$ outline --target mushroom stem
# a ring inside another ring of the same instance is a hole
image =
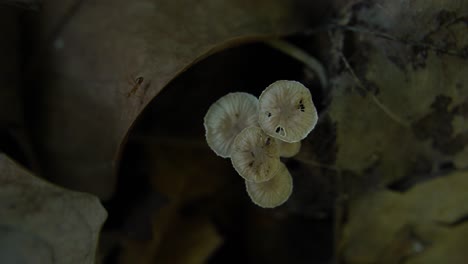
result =
[[[290,158],[296,155],[300,152],[301,144],[300,140],[299,142],[290,143],[279,140],[278,140],[280,152],[280,156],[286,158]]]
[[[277,39],[269,40],[265,41],[266,44],[282,52],[299,61],[303,63],[313,71],[316,73],[321,83],[322,87],[327,87],[328,84],[326,75],[325,70],[321,63],[316,59],[309,54],[304,51],[296,46],[289,43],[285,41]]]

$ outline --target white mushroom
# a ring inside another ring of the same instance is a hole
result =
[[[209,147],[219,156],[226,158],[230,157],[232,145],[236,136],[246,127],[253,126],[258,124],[258,99],[254,96],[250,94],[242,92],[236,92],[234,93],[230,93],[222,97],[211,105],[204,118],[205,135]]]
[[[290,158],[298,154],[300,150],[301,146],[301,142],[295,142],[291,143],[285,142],[281,140],[277,140],[279,145],[280,152],[280,156],[286,158]]]
[[[310,91],[300,83],[295,81],[280,80],[275,82],[266,88],[259,97],[259,124],[266,134],[286,142],[297,142],[303,139],[307,136],[317,123],[318,117],[316,109],[313,103]]]
[[[246,190],[252,201],[254,203],[261,207],[266,208],[273,208],[278,206],[282,204],[287,201],[292,192],[293,186],[292,178],[286,166],[281,162],[280,168],[274,176],[273,178],[268,181],[259,183],[252,182],[246,181]]]
[[[253,126],[244,129],[235,139],[232,149],[231,156],[231,160],[234,168],[245,180],[255,182],[263,182],[272,178],[279,168],[280,162],[278,145],[275,139],[267,135],[258,126]]]

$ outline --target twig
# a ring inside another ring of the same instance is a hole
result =
[[[410,124],[402,119],[394,113],[386,106],[373,94],[371,94],[372,101],[388,116],[397,123],[405,127],[410,127]],[[355,82],[359,87],[365,91],[367,90],[362,82],[359,78],[355,73],[353,69],[347,60],[344,56],[341,51],[338,51],[342,60],[345,65],[345,66],[350,73],[352,75]]]
[[[316,73],[322,86],[323,87],[327,87],[328,84],[325,70],[321,63],[316,59],[298,47],[287,42],[287,41],[275,39],[276,40],[269,40],[265,41],[266,44],[280,51],[301,62],[305,64],[309,68]]]

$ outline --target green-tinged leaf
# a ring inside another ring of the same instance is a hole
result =
[[[468,165],[463,158],[467,156],[468,134],[467,128],[459,125],[467,116],[466,106],[468,102],[468,76],[466,72],[468,65],[464,50],[468,45],[468,29],[465,22],[468,4],[460,1],[414,1],[402,4],[391,1],[372,1],[367,5],[355,5],[356,26],[348,27],[344,25],[343,30],[351,32],[356,36],[355,43],[356,51],[346,60],[340,57],[342,71],[332,78],[334,91],[330,107],[331,118],[337,125],[338,150],[336,163],[338,167],[351,171],[359,175],[366,174],[375,175],[374,184],[383,185],[388,184],[415,173],[430,173],[437,169],[437,165],[448,160],[453,161],[456,167],[463,168]]]
[[[466,259],[466,250],[459,243],[466,232],[466,225],[461,222],[468,213],[467,201],[468,175],[467,171],[457,171],[420,184],[404,193],[398,193],[387,190],[376,191],[360,198],[352,204],[350,212],[350,219],[345,228],[342,248],[345,259],[351,263],[398,263],[404,259],[409,258],[411,263],[442,263],[450,260],[454,260],[446,263],[465,263],[459,260]]]

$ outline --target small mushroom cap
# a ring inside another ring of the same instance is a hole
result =
[[[300,150],[301,146],[301,142],[296,142],[290,143],[279,140],[277,140],[279,145],[280,152],[280,156],[286,158],[290,158],[298,154]]]
[[[253,126],[244,129],[242,132],[237,135],[234,142],[231,155],[231,160],[234,168],[245,180],[255,182],[263,182],[271,179],[279,168],[280,163],[278,143],[275,139],[267,135],[258,126]]]
[[[286,166],[281,162],[280,168],[273,178],[268,181],[259,183],[252,182],[246,181],[246,190],[252,201],[254,203],[261,207],[266,208],[273,208],[278,206],[282,204],[287,201],[290,196],[292,192],[293,186],[292,178]]]
[[[253,126],[258,124],[258,99],[254,96],[250,94],[242,92],[236,92],[234,93],[230,93],[222,97],[211,105],[204,118],[205,135],[209,147],[219,156],[226,158],[230,157],[232,145],[236,136],[246,127]]]
[[[259,97],[259,124],[266,134],[286,142],[297,142],[305,138],[316,125],[318,118],[317,112],[312,100],[311,92],[300,83],[295,81],[280,80],[275,82],[266,88]]]

